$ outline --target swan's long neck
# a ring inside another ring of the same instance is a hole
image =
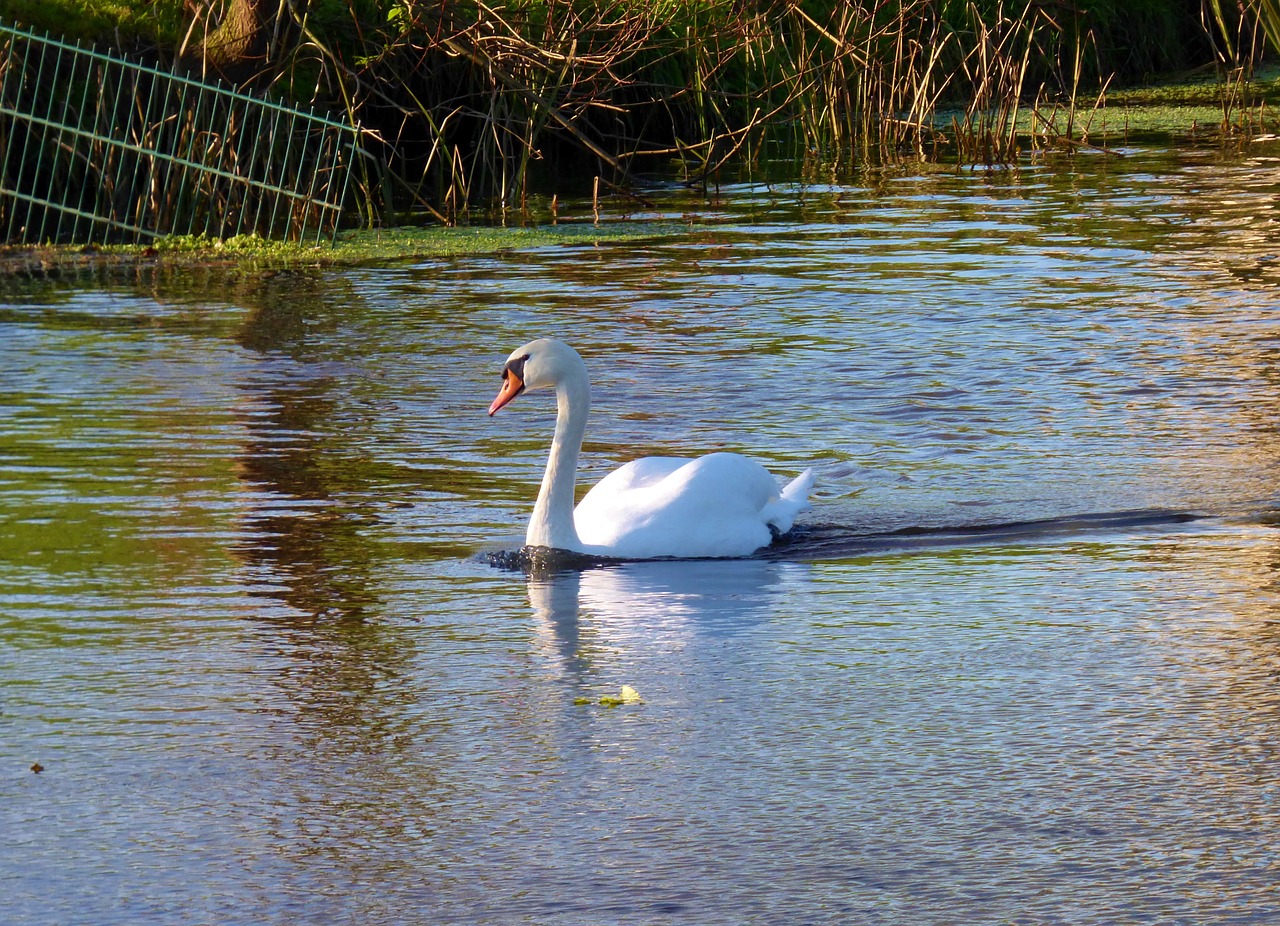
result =
[[[590,407],[590,387],[584,370],[565,377],[556,387],[557,407],[557,420],[548,462],[526,535],[526,545],[578,551],[582,549],[574,521],[576,468]]]

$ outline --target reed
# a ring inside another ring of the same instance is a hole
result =
[[[1273,49],[1280,49],[1280,0],[1238,0],[1229,4],[1219,0],[1204,0],[1204,9],[1215,27],[1210,33],[1214,41],[1214,51],[1220,63],[1230,70],[1243,69],[1247,74],[1262,55],[1268,42]]]
[[[400,0],[372,40],[377,54],[357,54],[317,35],[303,16],[294,23],[305,38],[289,67],[295,84],[303,64],[324,72],[340,97],[385,139],[389,168],[411,200],[444,222],[494,203],[501,209],[525,208],[541,174],[548,171],[580,193],[594,177],[619,191],[634,171],[674,161],[687,183],[705,185],[728,165],[755,161],[779,139],[835,162],[952,155],[989,164],[1017,155],[1016,129],[1028,76],[1054,42],[1062,29],[1036,6],[1007,12],[1004,5],[940,4],[933,0],[868,0],[751,5],[732,0],[656,4],[625,0],[527,0],[523,3],[416,6]],[[963,99],[962,115],[944,127],[937,116],[944,101]]]

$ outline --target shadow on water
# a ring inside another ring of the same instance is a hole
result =
[[[909,527],[883,532],[862,532],[841,524],[801,524],[744,562],[809,562],[847,559],[875,554],[944,549],[974,545],[1029,544],[1075,538],[1086,535],[1164,530],[1210,518],[1199,512],[1163,509],[1139,509],[1122,511],[1081,514],[1053,518],[935,527]],[[516,550],[481,553],[482,560],[497,568],[524,572],[534,577],[620,565],[627,561],[551,549],[526,547]],[[726,562],[718,559],[687,562]]]
[[[908,527],[890,531],[858,534],[840,525],[802,524],[757,555],[765,559],[788,561],[836,560],[880,553],[941,549],[979,544],[1030,544],[1068,539],[1084,535],[1163,530],[1205,519],[1206,515],[1196,512],[1162,509],[1140,509],[1123,511],[1080,514],[1053,518],[935,527]]]

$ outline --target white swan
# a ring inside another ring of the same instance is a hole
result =
[[[655,457],[635,460],[608,474],[574,507],[576,468],[590,406],[590,387],[586,366],[575,349],[555,340],[539,339],[514,350],[503,367],[503,386],[488,410],[490,416],[527,389],[553,388],[556,392],[558,413],[549,459],[526,535],[526,545],[624,559],[726,557],[747,556],[791,528],[796,514],[810,507],[806,498],[815,478],[808,469],[782,489],[762,465],[741,455],[721,452],[694,459]]]

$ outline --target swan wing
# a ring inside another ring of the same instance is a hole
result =
[[[773,532],[789,530],[796,513],[807,505],[804,497],[812,483],[812,473],[804,474],[781,491],[775,479],[761,464],[739,454],[717,453],[691,460],[672,458],[648,458],[630,463],[605,477],[580,502],[573,515],[581,542],[608,555],[630,558],[675,557],[742,557],[772,542]]]
[[[599,497],[613,497],[625,492],[646,488],[662,482],[682,467],[694,461],[687,458],[665,457],[648,457],[629,462],[609,473],[589,491],[584,500],[593,495]]]

